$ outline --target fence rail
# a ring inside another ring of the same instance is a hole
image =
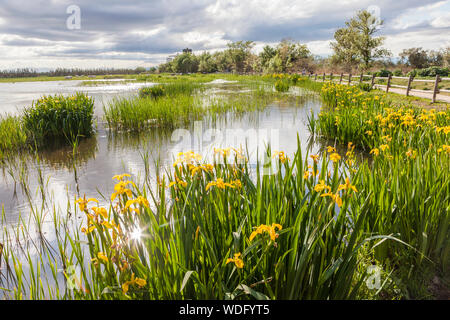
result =
[[[450,93],[450,90],[444,89],[439,89],[439,82],[444,81],[450,81],[450,78],[443,77],[442,79],[438,74],[434,79],[415,79],[413,76],[405,77],[394,76],[390,75],[386,77],[380,77],[373,75],[367,75],[363,74],[355,75],[342,73],[338,74],[329,73],[329,74],[324,73],[322,74],[309,74],[308,77],[312,78],[316,81],[320,81],[324,82],[327,81],[327,77],[330,82],[336,82],[351,85],[362,83],[369,83],[372,88],[385,88],[385,92],[388,93],[390,88],[398,88],[405,89],[406,96],[409,96],[411,92],[415,92],[428,93],[432,94],[432,103],[436,103],[436,95],[441,92]],[[433,90],[424,90],[411,88],[414,82],[434,82]],[[397,79],[408,80],[408,84],[406,86],[391,83],[391,79]],[[388,80],[387,81],[386,85],[374,83],[378,79]],[[358,80],[353,80],[354,78],[358,78]],[[336,79],[333,77],[339,77]]]

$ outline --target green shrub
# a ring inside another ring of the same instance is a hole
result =
[[[28,108],[24,110],[23,123],[29,142],[33,143],[36,142],[38,146],[53,139],[68,139],[72,140],[78,136],[89,137],[93,131],[93,109],[94,103],[93,99],[82,93],[77,93],[74,95],[66,97],[61,95],[49,96],[45,96],[33,103],[32,107]]]
[[[403,74],[402,70],[398,69],[394,70],[393,75],[395,76],[399,76],[397,77],[403,76]]]
[[[449,75],[450,71],[450,69],[448,68],[434,67],[431,67],[427,68],[418,70],[417,75],[421,76],[422,77],[435,77],[436,75],[443,76],[445,77]]]
[[[415,69],[411,70],[411,71],[407,73],[407,77],[408,76],[416,77],[417,75],[417,69]]]
[[[392,75],[392,72],[388,70],[384,69],[381,70],[376,73],[377,78],[378,77],[389,77],[387,76]]]
[[[450,69],[448,68],[434,67],[428,67],[430,68],[418,69],[414,69],[408,73],[408,75],[412,75],[414,77],[418,76],[423,77],[434,77],[437,75],[441,76],[446,77],[450,74]]]

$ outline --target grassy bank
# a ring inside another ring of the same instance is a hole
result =
[[[311,120],[310,126],[314,132],[343,144],[351,143],[364,150],[371,156],[371,161],[360,166],[365,187],[361,189],[361,197],[372,195],[368,204],[370,215],[366,230],[374,233],[387,234],[397,234],[399,238],[413,246],[408,250],[395,244],[385,244],[376,249],[376,257],[385,263],[393,266],[394,270],[401,270],[405,273],[405,264],[418,271],[422,263],[431,264],[433,270],[448,278],[448,269],[450,261],[450,128],[450,110],[441,111],[429,110],[413,107],[394,107],[388,98],[372,93],[365,93],[354,87],[332,84],[324,84],[321,94],[328,107],[323,109],[317,118]],[[407,274],[399,274],[408,286]]]

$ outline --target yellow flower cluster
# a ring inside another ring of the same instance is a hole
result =
[[[290,160],[286,155],[284,151],[274,151],[272,158],[273,156],[273,158],[278,157],[281,162],[284,163],[285,163],[285,162]]]
[[[178,153],[177,158],[173,165],[175,167],[179,165],[180,163],[193,164],[196,162],[200,162],[202,160],[202,156],[199,154],[195,153],[192,151],[188,151],[186,152],[182,152]]]
[[[135,277],[135,275],[136,274],[132,273],[131,279],[122,284],[122,289],[124,294],[128,294],[127,293],[129,290],[129,286],[132,285],[136,285],[139,287],[144,287],[146,284],[146,280],[141,278]]]
[[[217,178],[216,181],[212,181],[207,184],[206,189],[207,190],[213,186],[214,186],[220,189],[226,189],[226,187],[233,188],[240,188],[242,185],[240,180],[236,180],[228,182],[223,182],[225,181],[221,178]]]
[[[320,195],[320,197],[329,197],[340,207],[341,207],[343,203],[342,199],[339,194],[340,191],[344,190],[348,192],[351,191],[358,192],[358,191],[355,186],[351,184],[349,178],[347,177],[345,181],[345,184],[340,184],[337,189],[336,193],[331,192],[331,187],[327,185],[326,185],[324,180],[320,180],[318,184],[314,186],[314,191],[317,192],[321,192],[325,190],[327,190],[327,192]]]

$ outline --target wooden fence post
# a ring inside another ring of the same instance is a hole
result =
[[[325,82],[325,78],[326,74],[324,72],[323,74],[323,82]]]
[[[333,73],[330,73],[330,82],[334,81],[333,80]]]
[[[436,75],[436,77],[434,86],[432,102],[433,103],[437,102],[436,101],[436,96],[439,91],[438,86],[438,84],[440,81],[439,75]]]
[[[349,74],[348,85],[352,84],[351,83],[352,73],[351,75],[351,73]]]
[[[393,76],[389,75],[388,78],[386,90],[386,93],[388,93],[390,87],[391,77]]]
[[[343,73],[341,73],[340,76],[339,84],[341,84],[342,83]]]
[[[375,74],[372,75],[371,84],[371,88],[373,89],[375,82],[375,76],[376,78]]]
[[[406,92],[406,96],[409,96],[409,93],[411,89],[411,85],[413,78],[413,77],[414,76],[410,75],[408,81]]]
[[[360,77],[360,81],[358,82],[362,83],[363,79],[363,73],[361,73]]]
[[[313,80],[317,81],[317,72],[315,75],[315,79]]]

